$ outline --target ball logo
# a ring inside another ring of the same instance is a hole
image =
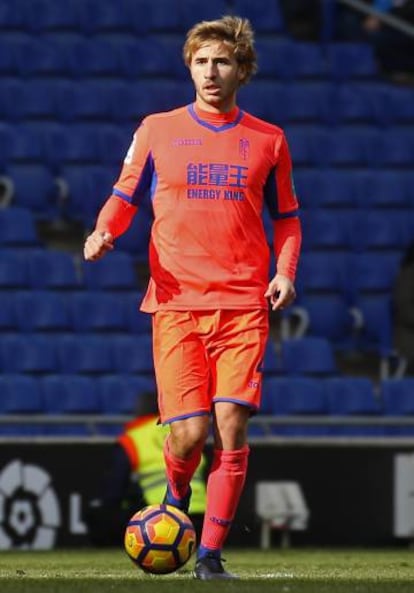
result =
[[[61,514],[57,497],[51,485],[51,478],[45,470],[35,465],[25,464],[19,460],[14,460],[4,467],[0,473],[0,549],[50,549],[54,547],[58,528],[61,524]]]

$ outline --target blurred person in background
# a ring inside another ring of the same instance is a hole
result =
[[[393,83],[409,83],[414,82],[414,37],[402,32],[384,21],[376,14],[368,15],[344,4],[337,4],[335,8],[335,40],[342,41],[365,42],[370,44],[373,48],[380,72]],[[365,3],[380,13],[387,14],[398,18],[410,25],[414,25],[414,0],[366,0]]]
[[[97,546],[112,546],[122,544],[126,525],[131,516],[138,510],[147,505],[162,503],[167,483],[164,459],[164,442],[169,433],[169,427],[160,425],[155,394],[149,393],[139,396],[136,417],[126,425],[110,451],[104,475],[95,497],[89,502],[86,515],[90,542]],[[206,458],[203,454],[199,465],[191,481],[192,495],[189,512],[199,537],[206,500],[206,491],[205,480]]]

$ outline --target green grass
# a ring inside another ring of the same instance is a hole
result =
[[[135,591],[161,593],[196,593],[200,591],[260,593],[259,592],[295,593],[414,593],[414,569],[413,552],[409,550],[322,550],[294,549],[284,550],[274,548],[269,551],[249,550],[226,550],[227,568],[242,577],[239,581],[205,583],[193,580],[191,572],[193,561],[178,573],[158,577],[146,575],[134,566],[122,550],[63,550],[48,552],[0,552],[0,593],[110,593],[131,593]]]

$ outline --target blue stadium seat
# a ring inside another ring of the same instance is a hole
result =
[[[118,77],[120,74],[120,67],[119,56],[113,45],[105,39],[86,37],[70,48],[69,57],[70,69],[73,75],[85,79],[93,77]]]
[[[391,85],[387,85],[386,88],[384,100],[384,112],[386,108],[392,124],[403,125],[403,124],[412,125],[414,122],[414,93],[412,88],[407,87],[407,88]]]
[[[306,295],[300,296],[293,307],[287,309],[285,314],[290,318],[292,326],[295,319],[298,319],[297,323],[296,334],[314,336],[320,336],[329,339],[336,349],[346,350],[351,349],[354,345],[354,334],[356,322],[348,303],[343,294],[332,294]]]
[[[5,123],[1,124],[0,131],[3,149],[0,158],[0,165],[6,174],[7,167],[11,167],[16,164],[35,164],[46,166],[43,162],[43,153],[41,143],[36,129],[32,130],[29,123]]]
[[[377,75],[378,71],[377,64],[372,45],[367,43],[349,42],[336,42],[329,45],[327,51],[328,67],[331,77],[337,81],[345,81],[363,79],[371,79]]]
[[[378,143],[381,139],[381,133],[374,127],[367,124],[363,125],[348,126],[344,125],[337,128],[335,134],[331,134],[330,137],[326,135],[322,138],[315,137],[319,151],[318,155],[321,163],[334,167],[371,167],[377,160]]]
[[[366,210],[363,214],[359,212],[355,213],[352,225],[353,235],[354,249],[365,252],[379,249],[393,251],[404,251],[413,237],[410,225],[410,216],[412,219],[412,213],[410,209],[399,209],[398,208],[385,210],[375,209]]]
[[[286,99],[288,106],[287,110],[288,114],[288,120],[293,123],[297,122],[321,124],[325,122],[329,123],[333,117],[331,112],[334,98],[332,85],[321,82],[294,82],[286,86]],[[278,107],[277,102],[275,110],[277,111]],[[306,96],[306,100],[302,99]]]
[[[43,394],[46,414],[100,414],[102,409],[99,392],[97,388],[97,384],[95,378],[71,374],[53,374],[44,376],[40,380],[41,390]]]
[[[269,82],[273,82],[273,84],[277,84],[281,81],[291,81],[293,74],[286,63],[286,57],[291,47],[291,41],[284,37],[274,36],[258,36],[255,43],[258,65],[257,79],[259,80],[263,78],[270,79]]]
[[[352,244],[352,215],[353,211],[338,209],[332,209],[322,208],[320,209],[312,209],[304,211],[301,216],[303,227],[303,245],[305,250],[323,249],[344,250],[351,248]]]
[[[97,383],[98,389],[101,395],[102,405],[102,410],[104,414],[127,414],[136,415],[140,396],[150,393],[154,393],[154,399],[157,398],[155,381],[152,376],[139,376],[127,374],[114,374],[103,376],[97,379]]]
[[[69,71],[67,57],[63,53],[58,51],[51,37],[45,36],[27,35],[26,40],[16,45],[16,57],[17,71],[19,75],[34,78],[67,76]],[[30,59],[27,58],[30,54]]]
[[[8,33],[12,31],[24,31],[25,27],[25,17],[23,7],[28,4],[23,0],[17,0],[11,4],[8,0],[3,0],[0,5],[0,31]]]
[[[328,251],[304,251],[299,262],[297,278],[297,284],[298,294],[317,292],[329,292],[340,293],[344,291],[349,281],[348,270],[348,253],[344,252],[332,252]]]
[[[60,373],[71,374],[101,374],[114,372],[114,362],[112,340],[103,340],[101,335],[95,334],[85,334],[61,335],[56,339],[56,346],[59,369]]]
[[[125,307],[121,296],[100,291],[90,291],[72,293],[68,298],[68,306],[72,322],[72,328],[77,332],[103,332],[126,331],[127,327]]]
[[[103,33],[112,32],[127,34],[134,32],[131,20],[131,16],[128,9],[128,5],[125,1],[119,0],[115,3],[96,0],[83,0],[79,5],[79,11],[80,29],[87,35],[98,35]]]
[[[392,126],[387,131],[387,135],[379,135],[376,148],[375,159],[371,163],[379,168],[386,167],[390,168],[392,167],[411,168],[414,161],[414,140],[412,132],[409,128],[401,129],[397,126]]]
[[[23,334],[9,333],[3,335],[0,345],[0,368],[7,373],[47,373],[56,372],[57,368],[56,345],[54,337],[35,333],[29,334]]]
[[[335,415],[361,415],[382,414],[382,408],[380,399],[375,393],[373,381],[367,377],[353,377],[348,376],[342,377],[326,378],[325,385],[329,413]]]
[[[79,222],[83,224],[85,228],[92,228],[96,220],[97,214],[104,203],[112,192],[112,188],[116,178],[115,170],[109,165],[105,166],[101,164],[90,164],[74,163],[62,166],[60,176],[67,188],[67,200],[63,208],[64,215],[70,220]]]
[[[414,399],[413,395],[414,391],[414,377],[406,377],[399,379],[385,379],[381,381],[380,390],[383,403],[384,413],[387,415],[395,416],[414,415]]]
[[[411,417],[414,415],[414,377],[407,376],[400,379],[385,379],[381,381],[380,390],[383,404],[384,414],[389,417],[398,416],[402,417],[406,416]],[[402,436],[406,435],[413,436],[413,426],[405,426],[397,425],[395,426],[387,426],[385,429],[387,436]]]
[[[15,302],[15,309],[18,328],[24,332],[41,332],[45,331],[52,332],[69,330],[71,326],[67,308],[65,300],[61,294],[56,291],[38,290],[31,290],[29,291],[16,291],[14,296]]]
[[[59,152],[56,158],[63,165],[67,165],[71,163],[96,164],[99,162],[99,156],[97,138],[99,124],[88,122],[78,122],[66,127],[60,129],[61,133],[60,144],[58,148]]]
[[[179,0],[177,1],[181,26],[186,30],[190,28],[194,25],[194,15],[197,15],[197,21],[208,20],[212,20],[228,13],[228,4],[227,0],[212,0],[207,3],[201,3],[197,0]]]
[[[119,170],[119,167],[123,160],[126,154],[130,144],[130,139],[123,129],[122,129],[116,124],[106,123],[108,124],[102,124],[97,127],[96,134],[98,157],[100,164],[109,165]],[[111,146],[110,150],[107,149]]]
[[[325,132],[313,125],[293,124],[287,124],[284,129],[289,146],[293,162],[296,167],[312,167],[323,162],[327,157],[321,154],[320,148],[314,139],[316,134],[319,136]]]
[[[20,108],[21,102],[22,84],[20,80],[14,76],[8,77],[3,76],[1,83],[0,110],[0,118],[8,123],[17,122],[21,117],[21,110]]]
[[[0,287],[3,291],[4,289],[27,288],[29,285],[29,278],[27,266],[27,259],[17,251],[10,249],[6,249],[0,248]]]
[[[29,375],[15,374],[3,374],[0,378],[0,390],[1,394],[0,401],[0,414],[40,414],[44,412],[44,403],[38,379]]]
[[[264,356],[263,361],[262,368],[264,376],[271,375],[280,374],[281,370],[280,359],[280,355],[278,351],[277,346],[272,338],[269,338],[267,342]]]
[[[5,291],[0,283],[0,332],[17,331],[17,319],[15,307],[15,291]],[[3,255],[0,251],[0,259]]]
[[[82,269],[85,286],[90,289],[127,290],[138,289],[138,278],[134,263],[134,259],[129,253],[118,251],[113,251],[104,258],[94,262],[82,262]]]
[[[5,77],[10,77],[14,78],[16,74],[16,61],[13,52],[10,51],[10,47],[9,43],[7,39],[0,39],[0,74],[4,80],[8,79]],[[1,110],[0,113],[4,114]]]
[[[21,138],[18,144],[23,143],[22,147],[17,149],[17,156],[16,161],[25,160],[25,151],[28,144],[32,138],[36,146],[36,150],[34,154],[36,161],[41,163],[49,168],[52,173],[56,176],[60,175],[64,153],[65,141],[70,132],[67,126],[55,119],[53,120],[31,120],[24,123],[20,123],[16,130],[19,135],[22,128],[27,135],[27,139]],[[32,159],[32,151],[28,151],[29,159]]]
[[[29,209],[37,220],[50,220],[59,218],[59,206],[60,190],[55,178],[48,167],[42,164],[37,163],[35,164],[16,164],[6,167],[5,176],[12,184],[12,199],[15,206]]]
[[[279,125],[286,123],[289,121],[290,108],[286,85],[283,85],[270,80],[258,79],[254,85],[248,85],[240,89],[239,100],[239,104],[241,108],[255,116]]]
[[[60,122],[88,122],[95,121],[108,122],[112,116],[112,95],[108,83],[101,80],[95,80],[91,78],[82,81],[67,79],[56,80],[54,93],[56,98],[56,104],[55,113]]]
[[[83,3],[76,0],[65,0],[64,6],[57,2],[50,2],[50,0],[32,0],[29,2],[19,2],[22,9],[22,19],[24,22],[24,26],[27,31],[33,34],[43,34],[51,32],[75,32],[79,31],[80,21],[79,9]]]
[[[33,214],[29,209],[16,206],[11,206],[0,211],[0,247],[38,247],[40,243]]]
[[[366,252],[350,254],[348,260],[349,266],[349,275],[350,281],[348,285],[348,290],[355,294],[371,292],[382,292],[389,293],[392,289],[397,274],[401,259],[401,253],[397,251],[389,252],[385,251],[383,252],[379,251],[377,252]]]
[[[282,8],[278,0],[256,0],[254,3],[249,0],[234,0],[233,5],[234,13],[243,17],[248,18],[251,22],[253,27],[257,33],[281,33],[285,32],[285,23]],[[215,13],[215,18],[219,18],[220,14],[226,14],[229,10],[219,13]]]
[[[154,373],[154,368],[152,349],[152,337],[147,334],[143,334],[127,335],[125,334],[112,337],[114,356],[114,368],[119,373]]]
[[[70,252],[44,249],[34,251],[27,262],[30,287],[37,289],[73,289],[80,288],[81,284],[77,271],[74,258]]]
[[[143,295],[133,290],[131,293],[126,293],[124,297],[124,304],[126,316],[127,327],[128,331],[135,334],[151,333],[152,327],[152,316],[139,310]]]
[[[378,416],[379,421],[382,414],[382,407],[381,402],[375,393],[373,381],[366,377],[348,377],[327,378],[325,382],[325,387],[329,414],[335,416],[361,416],[374,417]],[[338,436],[381,436],[385,433],[380,423],[377,425],[365,424],[351,425],[337,425],[333,427],[333,433]]]
[[[178,2],[169,0],[157,0],[157,3],[152,0],[127,0],[129,11],[129,15],[135,32],[139,34],[152,33],[170,33],[181,32],[183,28],[181,21],[181,16]]]
[[[323,380],[307,377],[277,377],[267,380],[266,387],[270,396],[271,412],[276,415],[305,414],[326,414],[328,410]]]
[[[365,208],[374,213],[376,209],[388,209],[408,208],[412,206],[411,194],[412,180],[412,176],[410,171],[400,171],[395,169],[371,170],[368,174],[369,181],[366,185],[365,192],[357,194],[357,206],[361,208]],[[355,173],[351,175],[354,177]]]
[[[323,337],[314,337],[306,336],[299,338],[290,338],[281,340],[281,367],[287,375],[304,375],[325,376],[336,375],[338,371],[332,346],[328,339]]]
[[[291,73],[290,75],[294,80],[317,79],[325,79],[328,72],[328,65],[321,45],[313,42],[301,41],[296,41],[288,45],[282,46],[282,56],[285,61],[285,68],[289,68]],[[283,56],[283,47],[286,50]]]
[[[379,93],[377,88],[371,84],[367,83],[350,83],[346,84],[339,84],[335,85],[335,92],[332,98],[334,101],[335,108],[333,112],[334,117],[332,123],[344,124],[348,123],[353,124],[375,124],[381,122],[386,116],[381,117],[381,113],[377,106],[379,99]]]
[[[165,38],[152,34],[147,35],[134,36],[116,35],[106,36],[105,38],[113,47],[118,57],[119,69],[119,75],[127,81],[143,77],[157,76],[174,78],[178,73],[180,80],[189,75],[184,63],[182,56],[182,38],[174,37]],[[131,60],[131,55],[146,55],[146,60]]]
[[[264,385],[264,395],[270,413],[278,417],[288,417],[293,422],[296,416],[325,416],[328,410],[324,385],[321,380],[310,377],[273,377],[267,379]],[[282,425],[275,425],[271,428],[273,434],[288,436],[323,436],[329,434],[331,428],[321,425],[306,425],[299,422]]]
[[[388,358],[394,353],[393,338],[393,317],[391,297],[389,293],[383,294],[358,294],[355,299],[354,308],[359,314],[361,319],[361,326],[356,338],[356,343],[357,349],[361,352],[372,352],[376,354],[380,357]]]
[[[368,191],[373,175],[370,170],[365,171],[353,170],[351,175],[348,170],[334,169],[328,169],[309,168],[305,169],[296,169],[294,172],[295,185],[300,202],[302,208],[324,208],[328,209],[347,208],[353,208],[358,205],[362,206],[362,202]]]

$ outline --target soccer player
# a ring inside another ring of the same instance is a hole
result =
[[[295,298],[294,281],[301,240],[301,232],[288,145],[282,130],[241,110],[236,103],[238,87],[248,82],[256,69],[253,31],[248,20],[226,15],[218,20],[198,22],[187,34],[183,54],[195,87],[195,103],[168,112],[153,114],[145,118],[137,130],[112,193],[100,211],[95,229],[86,239],[83,253],[87,260],[96,260],[114,247],[114,240],[127,229],[147,191],[151,192],[154,216],[149,249],[150,281],[140,309],[152,314],[154,360],[161,422],[171,424],[171,432],[164,449],[168,486],[164,501],[186,511],[191,495],[189,483],[200,460],[212,417],[214,452],[207,483],[207,504],[194,575],[201,580],[237,578],[223,568],[221,552],[233,520],[246,478],[249,450],[247,439],[248,418],[260,407],[262,361],[268,336],[268,309],[277,310],[289,305]],[[274,248],[277,266],[269,281],[270,254],[262,220],[262,210],[266,205],[274,221]]]

